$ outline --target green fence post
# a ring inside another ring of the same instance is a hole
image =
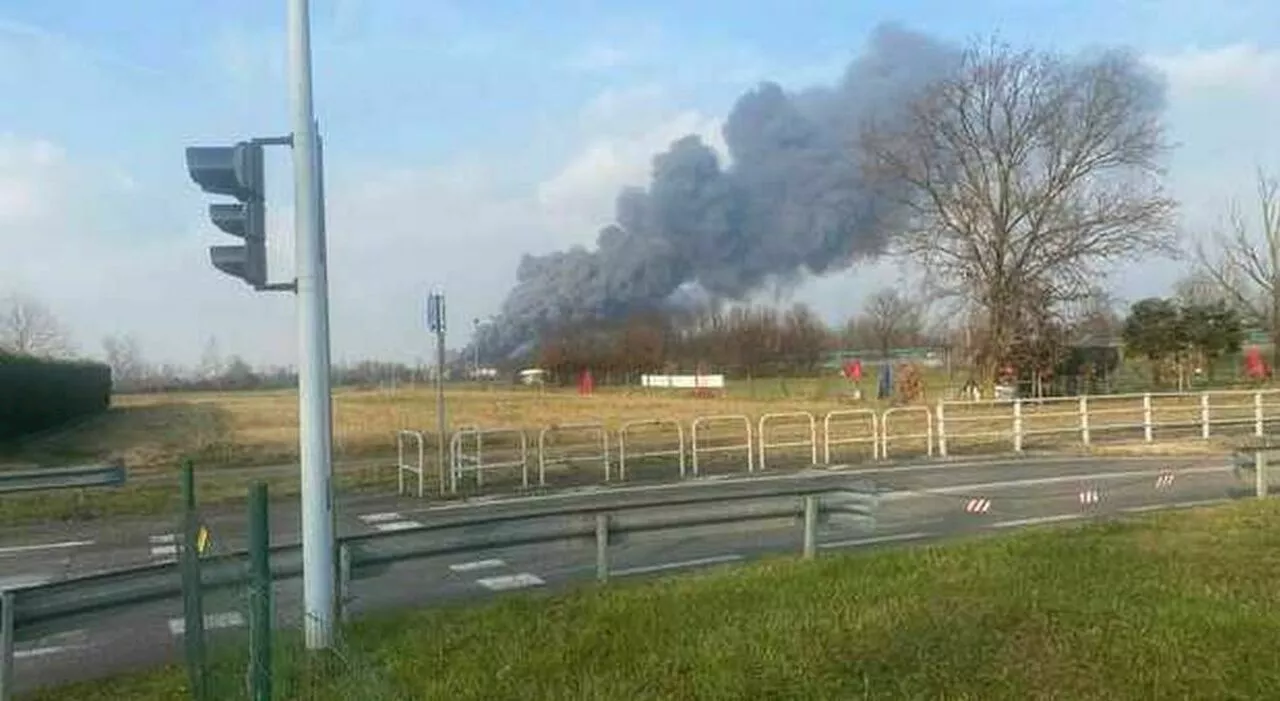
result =
[[[183,506],[182,540],[179,547],[183,595],[184,621],[184,644],[192,697],[197,701],[206,701],[208,697],[208,673],[204,642],[204,622],[199,554],[196,549],[197,532],[199,527],[195,490],[194,467],[191,460],[187,459],[182,463],[180,477]]]
[[[270,569],[269,550],[270,543],[269,528],[268,490],[266,482],[258,482],[251,487],[249,500],[250,598],[250,698],[254,701],[270,701],[272,694],[272,661],[271,646],[272,624],[271,596],[272,592],[272,577]]]
[[[14,694],[14,647],[15,611],[16,597],[12,592],[4,591],[0,593],[0,701],[11,701]]]

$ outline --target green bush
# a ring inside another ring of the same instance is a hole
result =
[[[106,411],[110,406],[111,384],[111,369],[103,364],[84,361],[56,361],[0,353],[0,442],[57,427],[82,418]]]

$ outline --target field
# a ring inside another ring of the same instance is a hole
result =
[[[627,479],[674,476],[670,452],[677,447],[676,423],[685,433],[687,455],[692,441],[691,421],[700,416],[726,416],[699,427],[699,473],[744,469],[747,425],[755,433],[755,466],[806,465],[814,449],[825,463],[824,435],[830,433],[831,463],[860,463],[879,458],[911,458],[944,451],[949,455],[1009,452],[1019,445],[1025,450],[1185,450],[1222,449],[1219,440],[1253,433],[1259,424],[1272,431],[1280,420],[1280,395],[1271,390],[1259,401],[1250,391],[1155,396],[1146,404],[1140,395],[1092,397],[1083,420],[1077,398],[1025,401],[1016,414],[1010,403],[949,403],[941,420],[929,409],[948,394],[941,377],[929,378],[924,403],[904,407],[850,398],[846,381],[833,377],[821,379],[777,379],[733,383],[722,396],[695,398],[690,391],[607,387],[586,398],[572,389],[461,385],[447,392],[449,427],[510,428],[522,431],[484,437],[484,460],[529,464],[531,483],[537,480],[539,431],[544,427],[589,424],[600,428],[564,428],[545,435],[549,486],[603,481],[601,428],[610,443],[610,479],[617,479],[617,431],[628,421],[663,420],[663,424],[633,427],[628,433]],[[195,461],[202,499],[207,505],[241,498],[250,480],[266,477],[276,497],[296,493],[297,399],[292,391],[209,394],[165,394],[121,396],[106,416],[0,453],[0,465],[62,465],[121,457],[129,467],[131,487],[89,498],[64,494],[6,499],[0,524],[45,518],[85,518],[115,514],[163,513],[176,507],[175,469],[185,457]],[[395,479],[397,430],[421,430],[428,491],[439,493],[435,440],[436,404],[433,388],[404,386],[391,390],[339,389],[334,396],[334,446],[340,490],[391,489]],[[519,488],[525,478],[519,469],[485,474],[485,490]],[[778,416],[765,427],[766,441],[787,444],[759,455],[759,417],[776,412],[808,412],[811,416]],[[668,455],[646,459],[637,453],[666,451]],[[416,461],[416,446],[407,443],[408,461]],[[876,422],[885,438],[877,447]],[[875,383],[866,381],[861,389],[870,394]]]
[[[1280,632],[1274,589],[1280,570],[1280,504],[1269,500],[1123,521],[975,539],[953,544],[824,557],[808,562],[785,558],[648,582],[587,585],[567,593],[514,595],[476,606],[429,609],[357,621],[347,632],[343,663],[323,676],[283,662],[276,682],[288,698],[327,699],[921,699],[1189,699],[1272,698],[1280,673],[1274,642]],[[182,671],[168,670],[46,692],[31,701],[130,699],[154,701],[182,698]],[[242,680],[243,653],[227,653],[222,698],[243,698],[230,688]],[[281,660],[297,660],[296,652],[282,649]],[[297,693],[299,679],[307,680],[308,694]]]

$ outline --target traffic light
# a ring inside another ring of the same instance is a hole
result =
[[[238,203],[216,203],[209,206],[210,217],[215,226],[225,232],[244,239],[244,245],[210,247],[210,256],[213,266],[227,274],[241,279],[258,290],[268,289],[267,279],[263,145],[257,142],[240,142],[232,146],[204,147],[187,147],[186,162],[190,176],[205,192],[233,197]]]

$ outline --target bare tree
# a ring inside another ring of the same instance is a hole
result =
[[[71,348],[67,333],[50,309],[38,300],[21,294],[13,294],[0,303],[0,348],[15,354],[42,357],[60,357],[70,355]]]
[[[924,312],[922,304],[907,297],[894,288],[885,288],[871,296],[867,301],[862,312],[861,325],[871,337],[876,347],[886,358],[892,348],[915,342],[924,334]]]
[[[1171,229],[1177,203],[1164,193],[1159,162],[1168,149],[1160,120],[1161,92],[1135,60],[1125,54],[1107,53],[1089,59],[1067,60],[1051,54],[1015,51],[994,42],[967,48],[954,72],[925,90],[902,115],[875,123],[862,135],[868,175],[897,195],[907,212],[895,242],[899,252],[921,264],[936,295],[963,300],[980,312],[982,325],[981,366],[988,381],[1013,346],[1028,304],[1055,306],[1082,297],[1095,287],[1111,262],[1155,251],[1173,251]]]
[[[1259,238],[1238,207],[1233,204],[1228,225],[1230,231],[1216,231],[1212,237],[1212,250],[1201,242],[1197,245],[1196,256],[1200,273],[1213,280],[1228,303],[1237,308],[1248,321],[1267,329],[1273,342],[1273,365],[1280,366],[1280,182],[1260,170],[1257,175],[1258,199],[1261,234]]]
[[[107,363],[112,369],[113,386],[118,390],[127,391],[141,389],[147,378],[147,370],[138,339],[131,334],[122,337],[108,336],[102,341]]]

